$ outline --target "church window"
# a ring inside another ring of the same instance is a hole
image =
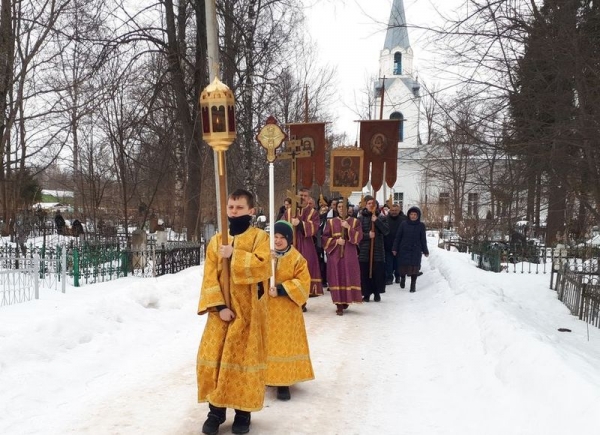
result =
[[[401,112],[394,112],[390,115],[390,119],[398,119],[400,120],[398,136],[399,138],[399,142],[403,142],[403,136],[404,118]]]
[[[400,206],[400,210],[403,210],[404,194],[403,192],[394,192],[393,199],[394,199],[394,203],[396,203]]]
[[[402,75],[402,53],[398,52],[397,51],[394,55],[394,69],[393,74],[396,75]]]
[[[478,216],[479,208],[478,210],[479,204],[479,194],[477,193],[469,193],[468,196],[468,215],[473,217],[477,217]]]

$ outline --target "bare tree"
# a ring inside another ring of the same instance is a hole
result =
[[[4,219],[14,221],[16,211],[23,206],[19,192],[23,178],[33,166],[32,161],[37,160],[35,167],[43,166],[56,157],[65,140],[61,136],[61,125],[54,123],[57,110],[53,105],[53,99],[49,97],[55,90],[44,85],[43,79],[51,65],[51,61],[57,52],[49,48],[49,40],[54,31],[57,21],[69,5],[68,0],[58,2],[12,2],[3,2],[0,23],[0,62],[4,71],[0,93],[0,156],[2,163],[0,170],[0,193]]]

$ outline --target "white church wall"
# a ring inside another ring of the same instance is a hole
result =
[[[399,148],[415,148],[418,146],[419,104],[419,99],[415,97],[411,90],[409,90],[401,80],[395,80],[392,85],[386,93],[386,100],[384,100],[384,104],[383,119],[389,119],[391,114],[395,112],[401,112],[404,118],[403,135],[403,140],[398,144]],[[381,104],[379,99],[378,104]]]

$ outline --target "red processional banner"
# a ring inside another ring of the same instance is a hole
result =
[[[369,163],[371,163],[371,176],[370,180],[374,191],[380,190],[383,184],[384,163],[386,163],[386,176],[385,182],[390,188],[394,185],[397,175],[397,161],[400,119],[392,120],[376,120],[360,121],[360,147],[364,150],[363,181],[365,186],[369,178]]]
[[[296,124],[288,124],[290,129],[290,138],[300,140],[301,146],[301,150],[312,150],[310,157],[298,158],[297,163],[297,185],[311,189],[314,180],[321,187],[325,182],[325,148],[326,144],[325,131],[325,127],[326,123],[298,123]]]

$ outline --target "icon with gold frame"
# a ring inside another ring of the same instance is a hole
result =
[[[363,159],[364,152],[361,148],[353,147],[338,147],[331,150],[330,181],[330,189],[334,191],[361,190],[363,185],[362,175]]]

